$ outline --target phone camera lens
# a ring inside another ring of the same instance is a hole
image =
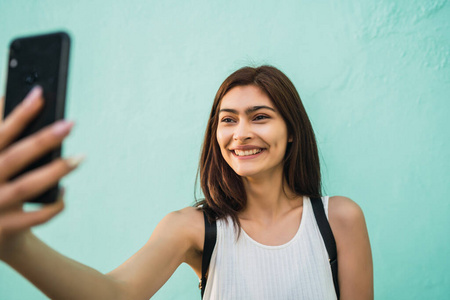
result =
[[[21,45],[20,41],[17,40],[13,42],[11,46],[12,50],[14,50],[16,52],[20,51],[21,47]]]
[[[11,59],[10,63],[10,67],[13,68],[17,67],[18,66],[18,62],[17,59],[13,58],[14,59]]]

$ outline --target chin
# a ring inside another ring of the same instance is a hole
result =
[[[258,175],[260,173],[259,170],[241,169],[239,170],[233,169],[237,175],[241,176],[242,177],[252,177]]]

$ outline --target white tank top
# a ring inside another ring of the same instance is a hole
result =
[[[337,299],[334,288],[327,252],[315,218],[309,197],[304,197],[301,223],[295,236],[287,243],[277,246],[269,246],[258,243],[250,237],[242,229],[240,238],[236,241],[236,233],[230,216],[227,223],[223,220],[217,220],[217,241],[211,259],[207,283],[203,300],[272,300],[276,299],[289,300],[299,299],[318,300]],[[328,195],[321,198],[328,218]]]

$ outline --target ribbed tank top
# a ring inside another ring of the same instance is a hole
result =
[[[211,258],[207,283],[203,299],[216,300],[269,300],[280,299],[287,300],[292,299],[319,300],[336,299],[332,276],[327,252],[314,215],[309,197],[304,197],[302,217],[297,233],[289,242],[278,246],[267,246],[255,241],[242,230],[240,238],[236,241],[236,232],[231,218],[217,221],[217,241]],[[321,198],[328,218],[328,195]]]

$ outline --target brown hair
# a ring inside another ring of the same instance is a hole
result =
[[[201,201],[197,202],[195,206],[202,206],[209,219],[220,219],[230,216],[235,224],[240,228],[240,224],[237,214],[246,207],[247,197],[242,180],[227,163],[222,156],[217,140],[216,133],[218,125],[218,111],[222,99],[228,91],[237,86],[255,85],[268,95],[286,123],[289,137],[292,137],[292,142],[288,143],[284,160],[284,179],[291,191],[300,196],[321,197],[321,180],[319,156],[314,132],[299,95],[294,86],[287,76],[275,67],[269,66],[261,66],[256,68],[250,67],[244,67],[231,74],[222,84],[216,94],[210,115],[205,134],[199,166],[200,184],[204,197]]]

